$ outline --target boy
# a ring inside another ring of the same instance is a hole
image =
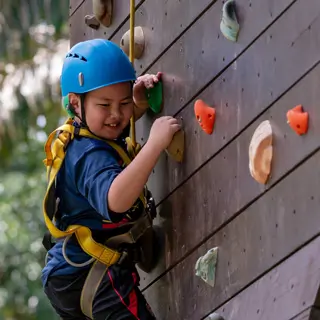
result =
[[[121,229],[140,218],[144,209],[140,195],[143,193],[145,184],[161,153],[170,143],[174,135],[180,128],[176,119],[168,116],[157,119],[152,126],[148,141],[129,165],[123,166],[123,160],[110,141],[125,150],[125,139],[129,134],[131,116],[138,119],[143,115],[147,107],[145,91],[159,80],[160,74],[142,76],[136,81],[135,72],[128,58],[120,48],[111,42],[103,39],[95,39],[79,43],[70,50],[65,59],[61,77],[62,97],[68,97],[66,108],[74,120],[72,124],[75,131],[85,129],[89,136],[74,135],[67,148],[66,154],[55,180],[55,197],[59,200],[55,217],[55,225],[61,230],[69,230],[71,225],[90,227],[93,239],[102,245],[110,237],[126,232]],[[47,263],[42,272],[42,279],[45,292],[55,310],[62,319],[87,319],[104,320],[139,319],[143,320],[155,319],[148,305],[138,287],[139,279],[135,266],[136,259],[126,258],[124,263],[115,263],[106,267],[93,298],[91,315],[84,315],[81,298],[82,291],[94,259],[89,254],[84,252],[78,236],[72,236],[58,242],[48,251]]]

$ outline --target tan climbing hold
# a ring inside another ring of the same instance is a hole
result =
[[[272,128],[270,122],[267,120],[261,123],[257,128],[254,133],[249,147],[249,166],[250,172],[253,178],[258,182],[262,184],[266,183],[269,177],[271,170],[271,165],[273,154],[273,149],[272,144],[273,140],[272,133]]]
[[[145,45],[145,40],[144,33],[142,27],[138,26],[134,28],[134,58],[137,59],[141,58],[143,54]],[[120,41],[120,46],[125,53],[129,56],[130,48],[130,30],[128,30],[122,37]]]
[[[170,144],[166,150],[167,153],[176,161],[181,163],[183,161],[184,149],[184,131],[181,129],[175,134]]]
[[[113,10],[113,0],[92,0],[93,4],[93,13],[99,22],[106,27],[110,26],[112,22]]]
[[[99,29],[100,25],[100,23],[94,15],[86,15],[85,18],[85,24],[89,26],[91,28],[96,30]]]

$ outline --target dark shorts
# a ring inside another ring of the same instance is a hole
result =
[[[112,266],[106,273],[96,293],[93,303],[93,320],[138,320],[156,320],[149,306],[141,292],[138,288],[138,276],[135,270],[130,269],[125,269],[119,266]],[[82,290],[84,284],[89,270],[73,275],[54,276],[49,278],[45,288],[45,292],[55,310],[63,320],[83,320],[88,319],[83,315],[80,305],[80,298]]]

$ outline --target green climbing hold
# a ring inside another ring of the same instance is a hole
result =
[[[233,0],[228,0],[224,5],[222,10],[223,14],[222,15],[222,19],[220,25],[220,29],[223,35],[229,40],[235,42],[237,41],[237,39],[240,27],[237,19],[235,1]]]
[[[160,113],[162,109],[163,101],[163,85],[161,79],[159,82],[155,83],[153,88],[147,89],[147,97],[149,105],[151,109],[154,113]]]
[[[216,266],[218,257],[217,258],[218,252],[218,247],[217,247],[210,249],[205,255],[200,257],[197,261],[195,267],[195,274],[211,286],[214,287],[215,283]]]

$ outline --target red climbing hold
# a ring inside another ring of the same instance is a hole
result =
[[[212,134],[214,126],[215,120],[215,115],[216,113],[215,108],[213,108],[206,104],[203,100],[200,99],[195,101],[194,108],[195,115],[199,124],[203,130],[205,132],[208,134]]]
[[[303,111],[303,109],[302,105],[298,105],[287,112],[287,122],[290,126],[297,134],[302,135],[308,132],[308,113]]]

